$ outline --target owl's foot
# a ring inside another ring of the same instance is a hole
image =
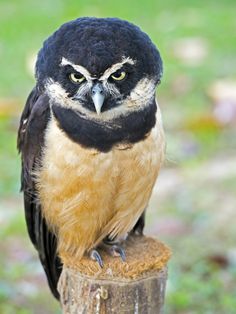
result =
[[[126,261],[126,257],[124,249],[118,244],[114,244],[116,245],[111,245],[109,249],[110,254],[114,257],[119,257],[119,255],[124,263]]]
[[[102,269],[103,267],[103,261],[100,254],[99,253],[96,249],[92,249],[90,252],[90,258],[98,262],[99,265]]]
[[[122,261],[124,262],[126,261],[126,257],[125,252],[123,248],[120,244],[119,242],[111,240],[108,238],[107,238],[103,240],[103,242],[96,248],[92,249],[89,253],[90,258],[98,263],[101,268],[103,268],[104,264],[101,256],[98,250],[99,249],[103,250],[104,251],[110,255],[114,257],[121,257]]]
[[[119,257],[119,255],[124,263],[126,261],[126,257],[125,252],[123,248],[119,242],[111,240],[107,237],[107,238],[103,240],[102,248],[110,255],[114,257]]]

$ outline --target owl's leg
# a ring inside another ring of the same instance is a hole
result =
[[[124,263],[126,259],[126,257],[125,252],[119,241],[109,238],[109,236],[107,236],[103,241],[101,245],[102,249],[106,251],[109,254],[114,257],[119,257],[119,255]]]
[[[143,235],[143,231],[145,224],[145,209],[142,214],[133,228],[130,232],[130,235],[136,235],[141,236]]]

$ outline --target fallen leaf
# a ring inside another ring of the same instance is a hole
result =
[[[222,254],[213,254],[215,255],[211,255],[207,257],[208,262],[213,265],[218,266],[220,268],[227,268],[229,265],[229,261],[227,257],[228,256],[226,256]]]

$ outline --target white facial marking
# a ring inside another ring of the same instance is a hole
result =
[[[125,56],[122,61],[113,65],[105,71],[103,75],[98,79],[102,81],[103,81],[108,79],[110,76],[112,74],[121,68],[122,68],[122,66],[126,63],[130,63],[128,64],[134,65],[135,63],[136,62],[129,57],[125,58]]]
[[[74,96],[78,95],[78,100],[74,100],[68,96],[66,91],[59,83],[49,79],[46,85],[47,92],[51,98],[57,101],[61,106],[73,109],[76,113],[85,115],[86,116],[93,120],[104,122],[109,121],[122,115],[124,116],[134,111],[137,111],[144,107],[149,105],[155,94],[155,85],[154,81],[147,78],[144,78],[138,82],[131,93],[126,99],[122,100],[116,100],[120,102],[120,105],[108,111],[104,111],[99,116],[96,112],[92,112],[88,109],[84,107],[80,104],[79,98],[82,100],[85,95],[90,91],[92,85],[92,81],[82,84],[79,88],[77,94]],[[119,91],[115,88],[114,84],[111,84],[107,82],[103,82],[103,85],[107,91],[115,97],[119,97],[120,95]]]
[[[108,79],[110,75],[120,69],[126,63],[130,63],[128,64],[134,65],[136,61],[132,59],[129,57],[123,57],[122,61],[117,63],[113,65],[105,71],[103,75],[99,78],[100,81],[104,81]],[[61,62],[61,66],[65,66],[68,65],[72,66],[76,71],[82,73],[80,74],[84,75],[87,80],[92,80],[97,79],[91,75],[91,74],[87,69],[80,65],[77,65],[75,64],[63,57]]]
[[[57,101],[61,101],[62,103],[69,99],[68,97],[68,93],[66,91],[59,83],[54,81],[55,80],[51,79],[52,78],[48,79],[45,85],[47,93],[51,98],[57,100]]]
[[[74,64],[65,58],[63,57],[61,62],[61,66],[64,66],[69,65],[73,67],[75,71],[79,72],[88,80],[93,80],[96,78],[93,78],[87,69],[80,65],[78,65]]]
[[[79,87],[75,95],[76,98],[77,96],[77,98],[82,100],[87,94],[90,94],[92,86],[93,86],[91,81],[88,81],[80,85],[79,86]]]
[[[130,95],[123,99],[116,85],[109,82],[108,79],[114,72],[122,68],[123,65],[127,63],[133,65],[137,62],[129,57],[123,57],[121,62],[116,63],[106,70],[102,76],[97,80],[100,80],[104,88],[106,94],[112,95],[113,99],[119,102],[119,106],[115,107],[108,111],[100,112],[100,108],[96,108],[97,112],[93,112],[81,104],[81,103],[91,91],[94,79],[87,69],[82,66],[74,64],[65,58],[62,57],[61,66],[69,65],[86,77],[86,81],[82,84],[78,84],[78,89],[74,97],[69,97],[67,91],[57,82],[50,78],[46,84],[46,89],[51,99],[56,100],[61,106],[73,109],[77,114],[86,116],[90,119],[106,123],[106,121],[110,121],[120,116],[124,116],[134,111],[137,111],[149,105],[154,98],[156,85],[154,81],[146,77],[140,80],[133,89],[130,94]]]
[[[156,87],[154,81],[147,78],[144,78],[140,80],[132,91],[129,97],[129,100],[132,102],[138,102],[143,105],[148,104],[149,104],[148,100],[149,101],[155,93],[155,89]]]
[[[105,91],[113,97],[116,98],[120,96],[121,96],[120,92],[116,86],[114,85],[116,84],[112,84],[107,81],[104,81],[103,84]]]

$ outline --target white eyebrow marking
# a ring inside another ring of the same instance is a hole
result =
[[[88,80],[94,80],[95,78],[91,76],[91,75],[87,69],[80,65],[78,65],[74,64],[65,58],[63,56],[61,63],[62,67],[63,66],[69,65],[73,67],[75,71],[79,72]]]
[[[110,75],[120,69],[125,63],[130,63],[128,64],[134,65],[136,61],[132,59],[129,57],[125,58],[125,57],[122,58],[124,59],[120,62],[113,65],[105,71],[103,75],[98,79],[102,81],[103,81],[108,79]]]
[[[99,79],[100,81],[104,81],[108,79],[112,73],[113,73],[120,69],[126,63],[133,65],[137,62],[129,57],[126,57],[128,58],[123,57],[122,61],[115,64],[108,68]],[[89,71],[87,69],[80,65],[77,65],[73,63],[67,59],[63,57],[61,62],[61,66],[64,66],[69,65],[73,67],[75,71],[79,72],[88,80],[93,80],[97,78],[95,77],[93,77]]]

